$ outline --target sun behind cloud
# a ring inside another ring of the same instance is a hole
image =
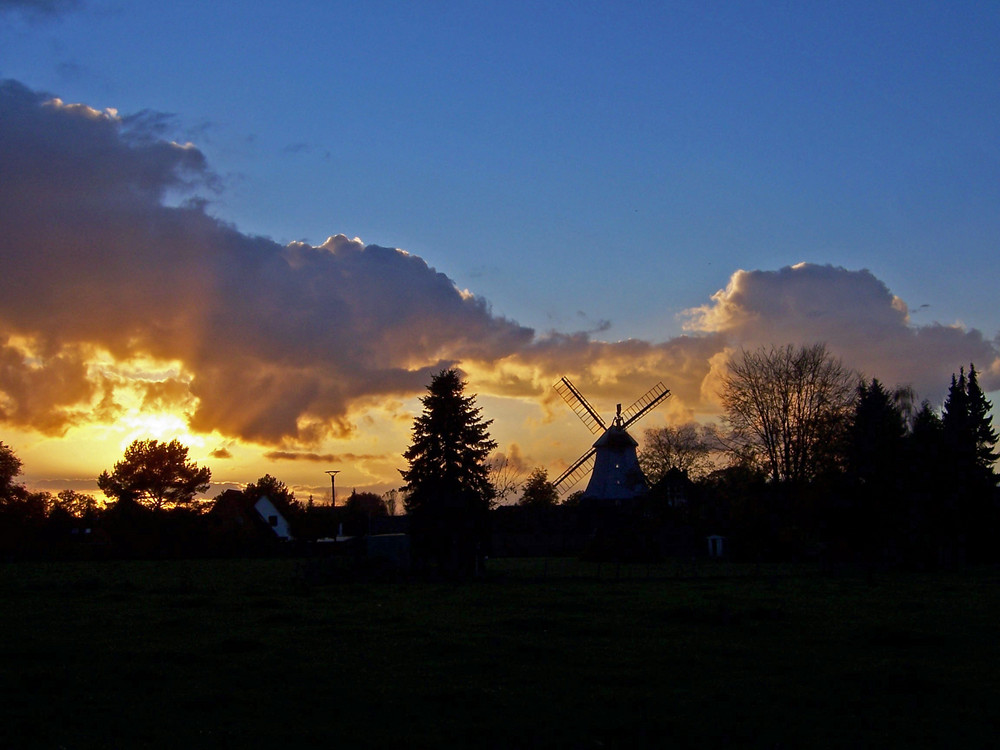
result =
[[[118,423],[123,432],[122,449],[137,439],[154,439],[167,442],[176,439],[188,447],[205,448],[206,440],[203,435],[190,432],[185,415],[165,412],[145,412],[135,411],[122,416]]]

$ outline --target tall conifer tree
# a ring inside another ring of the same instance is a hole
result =
[[[980,389],[974,365],[970,365],[970,372],[967,378],[962,367],[957,378],[953,377],[946,400],[942,419],[947,479],[950,490],[945,493],[946,511],[952,515],[958,551],[976,558],[987,556],[993,544],[992,535],[996,519],[993,502],[997,481],[995,469],[997,435],[993,429],[990,414],[991,405]]]
[[[978,374],[971,364],[968,378],[962,368],[957,379],[953,376],[944,407],[943,422],[944,437],[952,471],[955,479],[963,489],[995,487],[997,482],[995,463],[998,457],[996,450],[998,436],[992,425],[991,402],[987,400],[978,383]]]
[[[996,487],[997,477],[995,466],[998,456],[996,449],[998,438],[997,433],[993,427],[991,414],[992,404],[985,396],[978,383],[978,375],[973,364],[970,365],[967,388],[967,404],[970,427],[973,432],[975,448],[975,464],[981,481],[989,487]]]
[[[425,410],[415,418],[412,432],[413,442],[404,454],[410,468],[401,471],[407,493],[405,506],[410,516],[415,557],[425,559],[434,558],[449,572],[464,575],[474,573],[482,557],[487,540],[488,512],[495,493],[489,479],[488,455],[498,446],[487,430],[493,420],[483,420],[474,396],[464,395],[465,384],[457,370],[449,369],[435,375],[428,387],[428,393],[421,400]]]
[[[967,382],[963,367],[957,377],[953,374],[943,409],[942,421],[949,462],[949,468],[953,474],[958,474],[953,479],[958,480],[966,475],[974,459],[974,447],[973,432],[970,428],[970,419],[967,390]]]
[[[855,482],[885,492],[901,478],[906,426],[902,410],[892,396],[876,378],[869,383],[859,383],[854,414],[848,430],[848,469]]]
[[[906,475],[904,463],[906,442],[906,425],[902,410],[893,395],[876,378],[867,383],[859,383],[854,411],[846,436],[846,459],[847,476],[852,488],[851,495],[857,502],[855,523],[851,533],[866,559],[873,561],[887,550],[898,548],[905,526],[903,483]]]

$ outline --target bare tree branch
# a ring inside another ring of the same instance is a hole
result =
[[[823,343],[796,348],[790,344],[783,347],[740,352],[729,364],[729,371],[724,378],[721,395],[731,433],[730,442],[734,450],[759,452],[763,462],[773,480],[797,482],[811,479],[834,458],[838,435],[846,423],[854,397],[857,375],[829,354]]]

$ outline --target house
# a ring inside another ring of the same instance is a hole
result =
[[[217,533],[237,545],[250,545],[278,541],[290,541],[294,539],[287,518],[267,495],[257,499],[247,497],[239,490],[227,490],[218,497],[208,515]]]
[[[253,505],[253,509],[261,519],[265,521],[279,540],[293,540],[288,521],[270,499],[265,495],[258,499]]]

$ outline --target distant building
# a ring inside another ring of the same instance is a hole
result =
[[[218,497],[209,513],[210,518],[220,532],[240,542],[249,542],[273,540],[290,541],[294,539],[287,518],[266,495],[256,500],[248,497],[238,490],[227,490]]]

